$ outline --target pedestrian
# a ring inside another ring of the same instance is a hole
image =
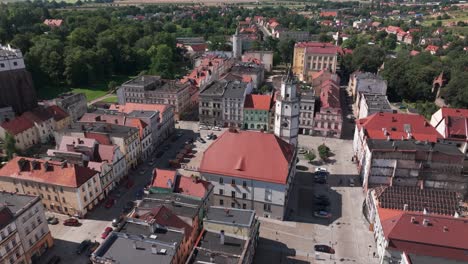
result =
[[[373,257],[375,258],[376,257],[376,253],[374,251],[373,253]]]

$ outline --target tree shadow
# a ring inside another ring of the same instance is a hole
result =
[[[40,264],[44,264],[49,263],[49,261],[53,256],[57,256],[61,258],[62,262],[61,263],[79,264],[80,263],[88,263],[89,259],[89,253],[90,255],[89,249],[81,254],[76,254],[76,250],[80,244],[72,241],[68,241],[60,239],[54,239],[54,243],[53,247],[49,248],[41,257],[37,259],[34,263]]]

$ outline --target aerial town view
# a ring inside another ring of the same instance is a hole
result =
[[[0,264],[412,264],[468,264],[468,2],[456,0],[273,0],[57,0],[0,0]]]

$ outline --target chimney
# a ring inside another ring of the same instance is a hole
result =
[[[157,247],[154,243],[151,247],[151,253],[155,255],[157,254]]]
[[[415,221],[415,217],[411,217],[411,221],[410,219],[411,223],[413,223],[414,225]]]
[[[448,227],[446,226],[443,227],[443,232],[448,232]]]
[[[408,211],[408,204],[404,204],[403,209],[404,211]]]
[[[225,234],[224,230],[221,230],[220,233],[220,244],[223,245],[224,245],[225,241]]]
[[[425,226],[425,227],[429,226],[430,222],[428,219],[424,219],[423,222],[423,226]]]
[[[428,214],[428,211],[425,207],[423,210],[423,214],[426,215]]]

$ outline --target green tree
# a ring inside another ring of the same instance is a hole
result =
[[[352,61],[352,66],[354,70],[358,70],[376,73],[382,64],[384,60],[385,56],[385,51],[381,48],[375,45],[363,45],[365,46],[360,46],[356,48],[353,52]]]
[[[5,141],[5,147],[6,155],[9,161],[12,158],[14,153],[16,153],[15,139],[14,138],[11,134],[7,133],[6,132]]]
[[[394,34],[389,34],[384,40],[384,47],[388,50],[394,50],[396,48],[397,42],[397,36]]]
[[[309,161],[307,162],[311,163],[316,159],[316,155],[314,151],[313,150],[311,150],[308,152],[303,156]]]
[[[108,84],[108,89],[109,91],[113,91],[118,85],[119,84],[115,81],[110,81]]]
[[[290,39],[283,39],[285,40],[281,40],[278,45],[278,51],[280,55],[281,53],[281,57],[283,61],[283,62],[287,63],[291,62],[291,61],[293,54],[294,49],[295,41]]]
[[[152,74],[159,74],[162,78],[173,79],[175,71],[175,66],[173,60],[173,53],[171,48],[164,44],[157,46],[156,50],[150,48],[150,53],[156,54],[153,56],[149,72]]]
[[[164,23],[163,30],[169,33],[175,33],[177,31],[177,27],[174,23],[170,22],[165,24]]]
[[[325,33],[321,33],[319,36],[319,41],[322,42],[331,42],[333,40],[332,36],[328,35]]]
[[[328,158],[331,154],[329,147],[324,144],[321,144],[318,148],[318,152],[321,159],[323,160],[327,160]]]

